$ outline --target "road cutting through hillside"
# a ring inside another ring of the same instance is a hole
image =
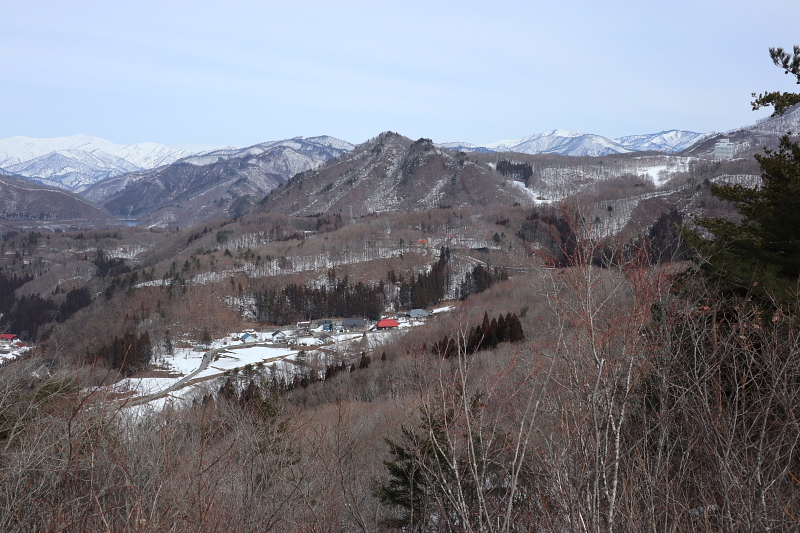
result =
[[[141,405],[164,397],[170,393],[193,384],[193,380],[200,374],[207,370],[211,364],[222,354],[231,354],[236,350],[263,347],[269,347],[269,343],[253,343],[216,348],[208,350],[204,355],[197,368],[196,368],[169,386],[160,391],[130,398],[126,401],[126,405],[133,406]],[[283,359],[289,354],[285,354],[279,356],[268,358],[263,360],[264,363],[268,363]],[[212,375],[199,378],[200,381],[213,378],[223,374],[225,370],[219,368],[219,374]]]
[[[174,391],[184,387],[193,378],[198,374],[206,369],[216,355],[229,349],[229,347],[225,347],[208,350],[204,355],[199,366],[193,371],[166,388],[158,392],[142,396],[138,396],[126,401],[127,406],[135,406],[144,404],[164,397]]]

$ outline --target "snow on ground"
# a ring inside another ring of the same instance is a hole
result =
[[[299,346],[315,346],[325,344],[325,342],[321,339],[309,336],[304,337],[297,338],[296,344]]]
[[[127,415],[135,417],[143,415],[145,413],[163,411],[167,405],[179,406],[180,404],[187,405],[191,404],[192,400],[207,393],[210,389],[207,382],[203,382],[181,388],[164,396],[136,406],[129,406],[126,410]],[[157,390],[152,391],[157,393]]]
[[[162,363],[163,368],[171,372],[172,376],[138,378],[134,377],[123,379],[114,385],[113,390],[120,393],[133,393],[141,396],[157,393],[170,387],[183,377],[197,370],[202,361],[205,351],[196,351],[191,348],[176,349],[174,356],[165,358]],[[193,381],[220,375],[227,371],[243,368],[248,365],[256,366],[260,363],[265,363],[281,359],[288,356],[294,356],[298,351],[284,348],[276,348],[239,343],[234,345],[230,345],[215,358],[206,369],[193,377]],[[190,393],[193,387],[185,387],[168,395],[173,398],[182,397]],[[238,338],[237,334],[229,337],[215,341],[211,348],[224,348],[231,337]],[[164,397],[147,405],[157,406],[164,404]]]
[[[30,347],[24,346],[22,347],[13,347],[6,349],[0,350],[0,361],[9,360],[13,360],[19,357],[23,353],[31,349]]]
[[[646,176],[654,182],[658,186],[659,186],[669,179],[670,175],[667,173],[668,167],[665,165],[658,165],[639,169],[640,175]]]
[[[169,403],[188,401],[214,387],[212,378],[235,371],[241,371],[248,367],[264,370],[289,380],[296,372],[298,364],[310,365],[321,370],[328,364],[343,360],[353,362],[364,352],[371,352],[405,334],[406,329],[424,323],[420,321],[399,319],[400,328],[389,330],[333,334],[323,339],[308,335],[297,338],[297,345],[290,348],[264,345],[264,341],[271,339],[271,332],[251,331],[232,333],[213,341],[210,346],[175,349],[173,355],[165,357],[158,362],[164,376],[122,379],[111,388],[114,392],[142,396],[155,394],[168,388],[200,367],[207,350],[220,349],[206,369],[193,376],[190,384],[146,404],[135,408],[141,410],[159,410]],[[246,332],[258,339],[256,343],[244,343],[239,340]],[[452,310],[451,306],[432,311],[436,313]],[[298,354],[304,352],[303,361],[299,361]]]
[[[220,374],[230,370],[241,369],[248,365],[256,366],[260,363],[268,364],[270,362],[282,359],[288,356],[297,354],[297,350],[285,348],[276,348],[264,346],[248,346],[227,349],[219,354],[209,365],[207,369],[199,373],[194,379],[200,379]]]
[[[712,182],[717,183],[736,185],[741,185],[745,187],[754,189],[760,187],[762,182],[761,176],[757,175],[749,175],[745,174],[741,175],[734,175],[726,174],[711,179]]]
[[[184,375],[191,373],[199,367],[205,351],[195,351],[191,348],[176,349],[173,357],[165,357],[163,362],[166,369]]]
[[[334,342],[339,343],[345,343],[354,340],[359,340],[363,338],[363,333],[342,333],[334,337]]]
[[[122,380],[116,384],[113,389],[115,392],[124,393],[130,392],[139,395],[147,395],[156,393],[165,389],[174,384],[178,378],[174,377],[164,377],[162,378],[129,378]]]
[[[119,258],[133,260],[140,254],[146,252],[150,247],[142,245],[127,245],[108,251],[107,254],[109,258]]]
[[[447,306],[445,307],[440,308],[436,309],[434,309],[430,312],[433,314],[437,314],[439,313],[452,311],[456,307],[454,306]]]
[[[518,189],[526,194],[536,204],[547,204],[551,203],[551,199],[546,199],[542,194],[535,191],[526,187],[524,183],[514,180],[508,180],[505,182],[511,184],[514,188]]]
[[[690,158],[680,158],[676,160],[672,160],[667,164],[663,164],[639,167],[635,171],[641,176],[645,176],[652,180],[655,185],[659,187],[671,179],[677,172],[687,172],[689,169]]]

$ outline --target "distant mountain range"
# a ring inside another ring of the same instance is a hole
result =
[[[0,140],[0,172],[32,178],[46,184],[74,191],[80,191],[98,181],[126,173],[146,170],[171,163],[191,153],[156,143],[144,142],[131,145],[119,145],[101,138],[79,134],[67,137],[41,139],[16,136]]]
[[[29,139],[21,136],[0,140],[0,173],[15,175],[19,180],[7,182],[0,192],[0,209],[7,224],[59,228],[81,226],[80,219],[90,225],[115,225],[115,219],[134,220],[145,226],[185,227],[219,218],[237,218],[251,212],[270,211],[298,215],[338,212],[359,215],[397,210],[427,209],[435,207],[556,201],[594,183],[626,176],[642,186],[649,180],[659,187],[677,174],[688,172],[695,158],[714,159],[714,143],[721,137],[728,137],[736,147],[736,158],[751,159],[753,153],[776,145],[781,134],[800,129],[800,105],[783,115],[721,134],[702,134],[677,130],[612,139],[574,131],[557,130],[479,146],[462,143],[433,144],[429,139],[412,140],[390,131],[357,146],[329,136],[303,137],[263,143],[244,148],[230,147],[194,154],[151,143],[121,146],[102,139],[80,135],[55,139]],[[56,199],[68,197],[51,194],[53,189],[37,187],[29,180],[78,192],[86,204],[92,203],[101,211],[84,214],[71,194],[69,212],[56,209]]]
[[[130,173],[139,173],[170,164],[182,159],[187,163],[199,166],[222,157],[238,157],[243,149],[231,147],[196,154],[151,142],[122,145],[100,138],[80,134],[67,137],[51,138],[32,138],[17,136],[0,140],[0,172],[11,175],[27,177],[48,185],[79,192],[100,181]],[[565,130],[554,130],[528,136],[521,139],[500,141],[480,146],[467,143],[438,143],[437,147],[468,152],[500,152],[509,151],[529,154],[548,153],[578,156],[597,156],[638,151],[657,151],[672,153],[681,151],[707,135],[687,131],[671,130],[654,134],[629,136],[618,139],[610,139],[597,135]],[[292,149],[290,142],[284,140],[259,144],[247,149],[262,150],[281,145]],[[330,147],[347,150],[353,144],[336,139]]]
[[[238,217],[245,213],[271,190],[298,173],[317,168],[325,161],[350,151],[355,147],[351,144],[329,136],[298,138],[264,143],[245,148],[220,150],[189,156],[169,164],[148,171],[129,173],[100,181],[80,193],[88,199],[104,207],[120,218],[136,219],[145,224],[161,224],[185,226],[216,218]]]
[[[229,157],[238,157],[248,150],[262,151],[279,145],[295,150],[288,140],[263,143],[245,149],[229,147],[196,154],[151,142],[122,145],[100,138],[80,134],[67,137],[51,138],[31,138],[20,136],[0,139],[0,173],[31,178],[41,183],[73,191],[80,192],[101,181],[131,173],[140,173],[182,160],[186,163],[198,166]],[[671,153],[680,151],[700,140],[706,134],[675,130],[646,135],[631,136],[613,140],[597,135],[565,130],[555,130],[514,140],[506,140],[479,146],[466,143],[443,143],[436,146],[458,151],[475,152],[500,152],[509,151],[529,154],[548,153],[578,156],[597,156],[638,151],[659,151]],[[331,141],[331,147],[337,150],[352,149],[352,144],[337,139]]]
[[[437,144],[437,147],[468,152],[513,152],[529,154],[555,154],[575,156],[599,156],[646,151],[655,151],[669,153],[679,152],[694,144],[708,135],[700,133],[678,130],[671,130],[650,134],[629,136],[616,139],[610,139],[596,134],[587,134],[573,130],[554,130],[532,135],[520,139],[500,141],[483,145],[475,145],[467,143],[447,143]]]

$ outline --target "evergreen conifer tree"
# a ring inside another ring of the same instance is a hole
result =
[[[761,297],[766,301],[774,297],[780,302],[787,303],[795,299],[800,268],[800,146],[788,133],[781,138],[778,150],[765,150],[765,154],[755,156],[762,170],[762,184],[757,188],[750,188],[737,184],[712,185],[712,193],[719,198],[734,202],[743,219],[740,224],[719,218],[703,218],[696,221],[715,236],[712,241],[689,235],[689,242],[710,259],[705,268],[707,273],[720,278],[724,286],[736,293],[750,293]],[[800,93],[768,93],[760,95],[753,105],[755,109],[764,106],[774,106],[774,115],[783,114],[792,105],[800,103]],[[779,48],[769,50],[773,62],[795,76],[800,84],[800,47],[795,46],[792,55]]]

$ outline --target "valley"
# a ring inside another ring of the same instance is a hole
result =
[[[107,177],[73,192],[19,176],[0,177],[0,329],[12,342],[0,361],[0,440],[3,477],[0,502],[13,511],[0,517],[3,530],[252,531],[600,531],[610,522],[709,532],[766,518],[787,532],[793,525],[783,510],[797,505],[794,476],[800,442],[796,309],[790,301],[765,299],[756,284],[743,289],[705,273],[711,263],[700,253],[710,220],[742,220],[734,204],[719,197],[720,186],[737,183],[749,190],[770,183],[762,164],[781,142],[775,132],[800,120],[800,110],[726,134],[737,146],[735,158],[716,158],[712,135],[676,153],[631,151],[592,155],[456,149],[386,131],[357,146],[324,135],[186,155],[162,165]]]

